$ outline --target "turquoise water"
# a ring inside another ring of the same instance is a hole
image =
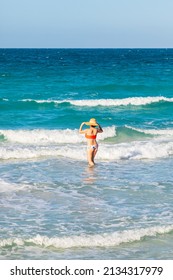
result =
[[[172,237],[173,233],[173,181],[172,177],[173,153],[173,49],[0,49],[0,213],[0,259],[173,259]],[[99,148],[95,167],[91,169],[87,167],[86,152],[86,140],[77,132],[81,122],[87,121],[94,116],[102,126],[104,131],[98,138]]]

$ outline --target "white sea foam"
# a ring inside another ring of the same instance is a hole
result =
[[[130,126],[126,126],[126,127],[135,131],[147,134],[156,135],[162,135],[169,136],[173,136],[173,129],[143,129],[135,128]]]
[[[49,99],[45,100],[44,99],[42,100],[28,99],[23,99],[18,101],[26,102],[30,102],[43,103],[61,103],[61,102],[57,100],[53,100]]]
[[[106,143],[100,142],[99,147],[99,151],[97,155],[97,159],[102,161],[106,161],[125,160],[123,159],[129,160],[133,159],[137,160],[142,159],[151,159],[164,158],[169,157],[173,155],[173,143],[172,138],[168,140],[162,139],[152,139],[145,141],[135,141],[127,143],[110,144]],[[86,160],[86,144],[60,144],[44,145],[14,144],[10,144],[8,143],[0,146],[0,159],[28,159],[44,157],[64,157],[73,159],[78,160]]]
[[[65,157],[80,160],[86,160],[86,142],[84,135],[80,135],[77,129],[71,130],[72,129],[60,130],[51,130],[37,129],[35,130],[0,130],[0,134],[5,137],[6,141],[2,142],[0,146],[0,159],[28,159],[44,157]],[[169,157],[173,155],[173,130],[169,129],[161,130],[146,130],[129,127],[131,129],[145,133],[150,133],[154,135],[161,135],[160,137],[148,139],[144,141],[137,141],[122,143],[109,143],[99,141],[116,136],[116,130],[115,126],[104,128],[104,133],[98,135],[99,149],[99,152],[96,159],[106,161],[110,160],[135,159],[153,159]]]
[[[171,141],[166,141],[168,142],[161,141],[152,140],[148,141],[136,141],[128,143],[112,144],[111,146],[106,144],[104,145],[100,148],[100,152],[98,154],[98,159],[105,160],[113,160],[111,161],[126,159],[126,160],[133,159],[137,160],[144,159],[153,159],[169,157],[169,156],[173,155],[173,142]]]
[[[44,143],[48,144],[55,143],[53,144],[66,143],[80,143],[84,141],[84,135],[79,134],[78,130],[77,129],[71,130],[72,129],[58,130],[50,130],[40,129],[36,129],[34,130],[0,130],[0,134],[4,136],[7,141],[12,142],[20,143],[33,144],[44,144]],[[115,126],[111,126],[113,127],[107,127],[103,128],[104,130],[104,134],[100,134],[98,135],[98,139],[103,140],[106,138],[112,137],[116,135]]]
[[[62,100],[43,100],[25,99],[21,100],[24,102],[28,102],[45,103],[55,103],[59,104],[67,102],[73,105],[78,106],[87,106],[91,107],[100,106],[120,106],[135,105],[137,106],[160,102],[160,101],[173,102],[173,98],[168,98],[163,96],[159,96],[153,97],[150,96],[146,97],[132,97],[121,99],[96,99],[76,100],[72,100],[68,99]]]
[[[59,146],[54,145],[50,146],[42,146],[34,145],[36,146],[30,145],[17,145],[5,146],[1,147],[0,148],[0,159],[6,160],[9,159],[33,159],[43,157],[65,157],[74,159],[83,160],[85,159],[85,152],[84,148],[79,148],[76,146],[63,145]]]
[[[151,237],[167,233],[173,231],[173,225],[169,225],[167,226],[158,226],[147,228],[143,228],[131,230],[125,230],[120,232],[108,233],[92,235],[84,235],[65,237],[54,237],[50,238],[46,236],[42,236],[38,235],[34,237],[26,239],[22,238],[14,238],[4,239],[0,241],[0,247],[11,246],[17,245],[18,246],[30,245],[32,244],[36,246],[48,247],[52,247],[62,249],[80,247],[109,247],[118,246],[123,243],[129,243],[133,242],[138,241],[146,237]]]
[[[15,185],[2,179],[0,179],[0,192],[4,192],[5,190],[5,192],[9,191],[14,190],[14,189],[16,186],[17,185],[13,186]]]
[[[62,130],[51,130],[39,129],[36,129],[32,130],[0,130],[0,134],[2,134],[7,140],[11,142],[22,143],[34,144],[35,143],[39,144],[44,143],[51,143],[78,143],[82,142],[82,138],[79,134],[77,130],[72,130],[68,129]]]
[[[16,183],[5,180],[4,181],[1,177],[0,182],[0,192],[6,192],[4,193],[11,192],[12,192],[16,190],[20,190],[25,188],[27,187],[28,189],[28,185],[22,184],[16,184]]]

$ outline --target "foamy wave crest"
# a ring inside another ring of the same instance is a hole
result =
[[[150,104],[152,103],[156,103],[162,101],[169,102],[173,102],[173,98],[168,98],[163,96],[159,96],[153,97],[147,96],[149,97],[132,97],[121,99],[96,99],[76,100],[68,100],[70,99],[62,100],[41,100],[25,99],[21,100],[27,102],[46,103],[55,103],[59,104],[64,103],[69,103],[75,106],[87,106],[91,107],[100,106],[122,106],[133,105],[137,106]]]
[[[78,143],[82,142],[82,138],[79,134],[77,130],[72,130],[68,129],[64,130],[52,130],[36,129],[34,130],[0,130],[0,134],[2,134],[5,138],[6,139],[11,142],[22,143],[34,144],[35,143],[39,144],[46,143]]]
[[[117,144],[100,142],[99,147],[99,151],[97,155],[97,159],[101,161],[129,160],[134,159],[132,160],[153,159],[164,158],[169,157],[173,155],[173,144],[172,137],[170,140],[160,139],[161,138],[144,141],[135,141],[128,143],[121,143]],[[10,144],[8,143],[0,146],[0,159],[31,159],[43,157],[60,157],[69,158],[77,160],[86,160],[86,144],[62,144],[60,145],[56,144],[48,145],[44,145],[14,144]]]
[[[156,135],[172,136],[173,136],[173,129],[158,129],[160,130],[154,129],[140,129],[129,126],[126,126],[126,127],[135,131],[147,134]]]
[[[103,160],[128,160],[133,159],[137,160],[144,159],[152,159],[165,158],[170,156],[173,155],[173,141],[164,141],[164,139],[162,140],[140,141],[136,141],[129,143],[124,143],[108,145],[106,144],[102,145],[98,154],[97,158]]]
[[[44,100],[27,99],[23,99],[18,101],[26,102],[30,102],[43,103],[63,103],[61,101],[48,99],[46,100],[42,99]],[[66,102],[65,100],[64,102]]]
[[[44,144],[44,143],[48,144],[55,143],[53,144],[66,143],[80,143],[84,141],[84,136],[79,134],[79,133],[77,129],[71,130],[72,129],[58,130],[52,130],[36,129],[34,130],[0,130],[0,134],[4,136],[6,140],[12,142],[28,144]],[[108,127],[104,128],[104,134],[100,134],[98,135],[98,139],[103,140],[106,138],[115,136],[116,135],[115,126],[111,126],[113,127]]]
[[[173,231],[173,225],[169,225],[167,226],[158,226],[154,227],[137,229],[133,230],[127,230],[119,232],[99,234],[93,235],[83,235],[67,237],[56,237],[50,238],[46,236],[42,236],[38,235],[32,238],[27,239],[17,238],[13,238],[5,239],[0,241],[0,247],[11,246],[25,246],[33,244],[33,245],[47,248],[48,247],[52,247],[60,249],[63,249],[79,247],[108,247],[117,246],[123,243],[129,243],[133,242],[138,241],[146,237],[151,237],[167,233]]]
[[[15,145],[11,146],[6,146],[0,147],[0,159],[6,160],[13,159],[33,159],[45,157],[63,157],[80,160],[84,160],[85,158],[85,149],[80,148],[80,149],[76,146],[61,145],[61,146],[52,145],[50,146],[46,146],[20,145]]]

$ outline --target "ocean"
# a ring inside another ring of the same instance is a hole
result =
[[[0,49],[0,260],[17,259],[84,259],[121,259],[173,259],[173,178],[172,174],[173,162],[173,49]],[[94,168],[88,168],[86,156],[86,140],[78,131],[80,124],[89,120],[95,117],[104,130],[98,137],[99,149]]]

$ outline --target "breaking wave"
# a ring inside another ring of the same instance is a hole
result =
[[[13,246],[31,246],[29,245],[40,246],[45,248],[49,247],[53,247],[59,249],[75,248],[84,247],[109,247],[118,246],[123,243],[129,243],[139,241],[146,237],[151,237],[168,233],[173,232],[173,228],[172,224],[167,226],[157,226],[148,228],[144,228],[131,230],[125,230],[120,232],[108,233],[92,235],[87,235],[64,237],[55,237],[49,238],[51,237],[37,235],[37,236],[30,238],[11,238],[0,240],[0,247]]]
[[[86,160],[86,143],[84,135],[80,135],[77,129],[53,130],[36,129],[34,130],[0,130],[0,137],[1,141],[0,150],[0,159],[31,159],[43,157],[64,157],[79,160]],[[114,126],[104,128],[104,133],[98,135],[99,148],[99,152],[97,155],[97,159],[104,161],[128,160],[133,159],[137,160],[144,159],[155,159],[173,156],[173,129],[167,129],[160,130],[152,129],[140,129],[127,126],[123,128],[117,128]],[[136,136],[135,132],[140,133]],[[145,135],[151,136],[146,138]],[[122,130],[124,132],[120,135]]]
[[[149,97],[132,97],[121,99],[96,99],[76,100],[72,100],[68,99],[62,100],[42,100],[26,99],[20,100],[23,102],[27,102],[46,103],[53,103],[57,104],[68,103],[75,106],[87,106],[91,107],[100,106],[125,106],[130,105],[139,106],[144,105],[161,102],[161,101],[168,102],[173,102],[173,98],[168,98],[163,96],[159,96],[153,97],[147,96]]]
[[[129,160],[153,159],[164,158],[169,157],[173,155],[173,143],[172,139],[166,141],[163,139],[156,139],[144,141],[133,141],[129,143],[108,144],[103,142],[99,144],[99,152],[97,155],[97,159],[103,161]],[[0,159],[28,159],[44,157],[60,157],[69,158],[77,160],[86,160],[86,144],[65,144],[57,145],[59,144],[45,145],[32,145],[14,144],[8,145],[4,145],[0,146]]]
[[[0,130],[0,136],[10,142],[22,143],[29,144],[42,144],[46,143],[48,144],[55,143],[53,144],[66,143],[80,143],[84,141],[84,136],[79,134],[78,129],[74,129],[74,130],[71,129],[57,130],[35,129],[31,130]],[[98,139],[103,140],[110,137],[114,137],[116,134],[115,126],[110,126],[112,127],[105,127],[104,130],[104,134],[100,134],[98,135]]]
[[[129,126],[125,126],[128,128],[135,131],[146,134],[155,135],[161,136],[162,135],[169,136],[173,136],[173,129],[158,129],[160,130],[156,129],[142,129],[136,128]]]

